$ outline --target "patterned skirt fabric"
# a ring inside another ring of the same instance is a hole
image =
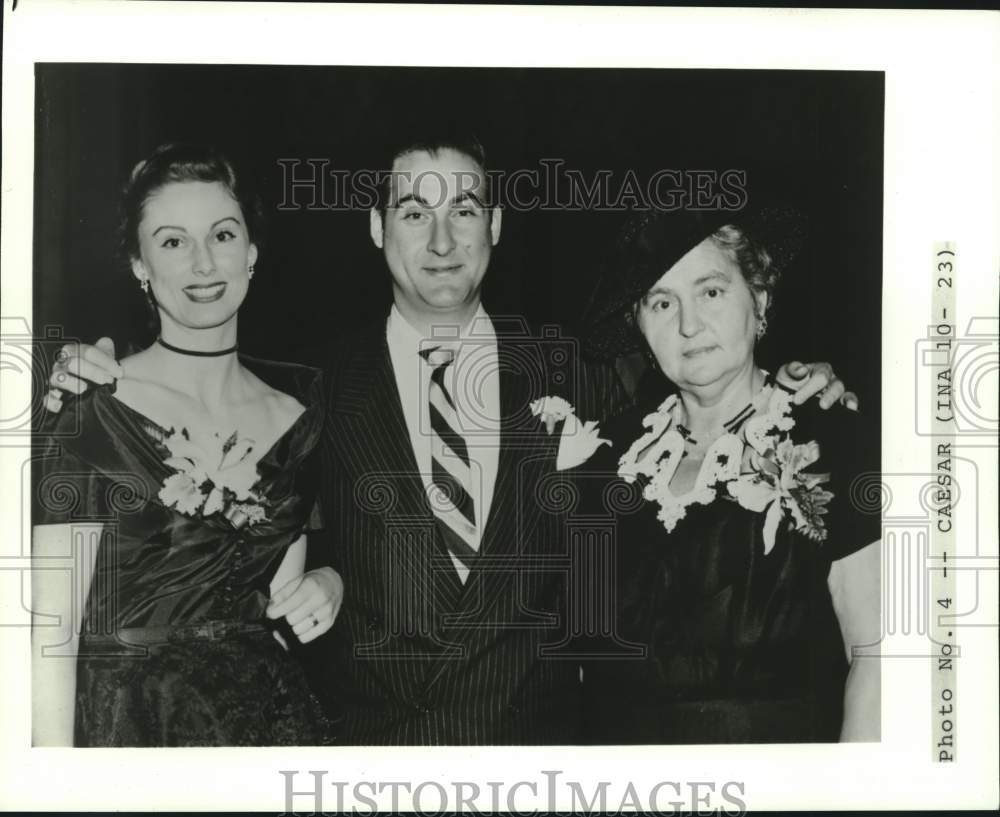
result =
[[[118,654],[84,643],[78,661],[75,736],[76,746],[105,747],[327,745],[334,743],[337,730],[310,689],[298,661],[281,647],[270,632],[242,633],[218,640],[199,639],[133,649],[131,654]]]

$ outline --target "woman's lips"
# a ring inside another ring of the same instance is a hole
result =
[[[198,303],[209,303],[219,300],[224,294],[226,287],[225,281],[207,285],[192,285],[184,288],[183,290],[186,296],[192,301]]]

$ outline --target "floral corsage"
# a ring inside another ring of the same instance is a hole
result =
[[[175,472],[164,479],[158,496],[165,506],[191,517],[207,517],[220,512],[236,527],[267,521],[266,500],[253,489],[259,478],[255,462],[248,458],[255,442],[247,438],[241,438],[236,431],[226,438],[217,433],[193,433],[183,428],[163,433],[150,429],[170,454],[163,462]]]
[[[559,471],[575,468],[587,461],[602,444],[610,445],[610,441],[600,437],[598,424],[595,420],[581,423],[575,415],[573,406],[563,398],[556,396],[547,396],[531,402],[531,410],[534,416],[538,416],[550,435],[554,432],[556,424],[560,422],[564,423],[560,437],[556,466]]]
[[[693,489],[678,497],[670,491],[669,484],[683,453],[685,441],[674,420],[678,399],[672,395],[655,411],[643,419],[645,431],[620,458],[618,473],[629,484],[641,479],[644,499],[659,503],[658,519],[670,533],[685,516],[690,505],[710,503],[721,495],[756,513],[765,513],[763,533],[765,555],[773,549],[779,523],[788,515],[797,529],[814,541],[825,541],[827,533],[823,518],[833,494],[821,487],[830,475],[807,473],[803,470],[819,459],[820,450],[817,442],[795,445],[788,436],[795,423],[791,415],[791,397],[780,389],[766,387],[767,408],[743,424],[741,431],[724,434],[711,446]]]
[[[794,444],[787,434],[793,428],[790,395],[775,388],[766,414],[753,418],[746,423],[744,433],[746,448],[742,473],[727,484],[729,493],[741,506],[758,513],[766,511],[763,534],[765,555],[773,548],[778,527],[784,516],[790,516],[796,529],[814,541],[824,542],[828,534],[823,517],[827,512],[827,506],[834,494],[820,486],[829,481],[830,474],[805,473],[805,469],[820,458],[820,447],[816,441],[800,444]]]

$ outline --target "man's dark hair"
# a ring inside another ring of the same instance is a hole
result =
[[[441,150],[452,150],[474,160],[482,170],[484,175],[485,204],[489,209],[493,206],[485,147],[472,132],[450,132],[440,134],[429,135],[395,143],[385,154],[388,160],[380,169],[378,190],[377,208],[383,220],[390,202],[393,165],[397,159],[410,153],[424,152],[436,157]]]

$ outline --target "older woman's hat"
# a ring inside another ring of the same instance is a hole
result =
[[[610,360],[641,348],[641,338],[632,318],[634,307],[658,279],[691,250],[726,225],[737,226],[755,243],[765,249],[771,257],[773,270],[779,275],[800,251],[805,235],[805,220],[802,212],[784,206],[770,205],[736,211],[727,210],[653,209],[633,213],[620,232],[613,257],[606,265],[591,302],[585,322],[585,344],[591,355]]]

